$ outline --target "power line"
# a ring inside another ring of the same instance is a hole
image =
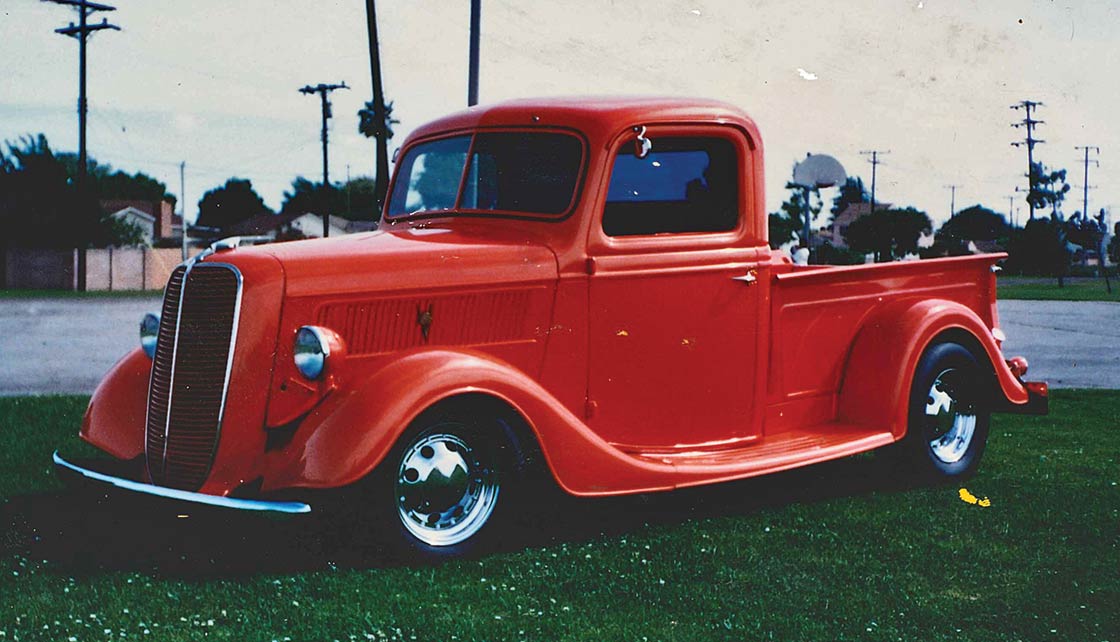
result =
[[[319,94],[321,99],[322,117],[322,127],[321,134],[323,161],[323,187],[329,186],[328,159],[328,134],[327,121],[332,117],[331,106],[328,96],[330,92],[341,89],[350,89],[344,81],[338,84],[327,84],[321,83],[316,86],[306,85],[298,91],[306,95]],[[322,212],[323,228],[323,237],[326,238],[329,234],[329,213],[325,207]]]
[[[862,155],[870,156],[869,162],[872,166],[871,210],[870,213],[874,215],[876,204],[876,171],[877,165],[883,163],[878,158],[881,153],[883,155],[891,153],[889,150],[866,150],[858,152]]]
[[[1028,100],[1024,100],[1009,107],[1014,110],[1025,110],[1025,117],[1022,121],[1011,123],[1014,128],[1026,127],[1026,136],[1024,141],[1017,141],[1010,144],[1015,147],[1026,146],[1028,155],[1028,170],[1027,175],[1028,181],[1027,200],[1030,210],[1030,219],[1034,219],[1034,203],[1030,193],[1035,191],[1036,176],[1034,170],[1034,161],[1033,154],[1034,146],[1046,141],[1034,138],[1034,127],[1046,121],[1032,119],[1032,109],[1036,109],[1044,104],[1040,102]]]
[[[96,11],[115,11],[116,7],[90,2],[86,0],[46,0],[56,4],[76,7],[80,19],[76,26],[72,21],[69,26],[55,29],[56,33],[75,38],[79,43],[79,94],[77,106],[79,121],[79,139],[78,182],[79,188],[84,188],[86,182],[87,166],[86,131],[86,120],[88,108],[86,85],[86,42],[92,32],[109,29],[120,31],[120,27],[109,23],[103,18],[101,24],[90,24],[87,19]]]
[[[1088,158],[1091,150],[1099,157],[1100,149],[1098,146],[1074,146],[1078,150],[1083,150],[1084,154],[1083,196],[1082,221],[1087,221],[1089,216],[1088,213],[1088,192],[1090,188],[1096,186],[1090,186],[1088,180],[1088,169],[1090,162],[1099,167],[1099,160]]]

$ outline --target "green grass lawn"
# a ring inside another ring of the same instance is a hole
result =
[[[332,533],[313,522],[234,519],[111,510],[61,494],[48,465],[57,444],[73,451],[84,398],[0,398],[0,622],[0,640],[551,640],[1113,640],[1120,634],[1120,391],[1055,391],[1049,417],[997,416],[981,472],[965,486],[992,503],[987,509],[960,501],[957,487],[911,487],[894,483],[872,457],[863,456],[755,480],[652,497],[562,501],[536,535],[482,559],[417,568],[391,560],[354,556],[331,543]]]
[[[1093,301],[1105,301],[1120,302],[1120,278],[1111,277],[1112,292],[1108,293],[1105,281],[1099,278],[1078,277],[1065,279],[1064,287],[1059,287],[1055,278],[1000,276],[997,281],[997,296],[1001,299]]]

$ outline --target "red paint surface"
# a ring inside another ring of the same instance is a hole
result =
[[[566,216],[537,218],[428,216],[385,221],[376,233],[230,250],[205,259],[233,264],[243,272],[245,288],[225,421],[206,493],[227,494],[243,483],[261,479],[263,492],[298,487],[330,488],[356,482],[376,467],[417,414],[437,402],[460,394],[483,393],[503,400],[521,414],[537,438],[551,472],[574,495],[616,494],[673,488],[757,475],[870,450],[904,435],[910,379],[923,350],[946,331],[969,336],[991,365],[998,393],[1013,404],[1026,404],[1028,391],[1009,369],[990,331],[996,325],[994,277],[989,268],[1000,255],[841,268],[795,267],[767,247],[761,139],[753,122],[735,107],[698,100],[619,99],[522,101],[468,110],[417,129],[404,146],[478,128],[571,130],[586,140],[585,172],[574,208]],[[729,232],[611,238],[602,233],[601,218],[612,161],[621,145],[632,144],[632,127],[645,125],[653,136],[712,135],[733,141],[741,162],[740,224]],[[136,351],[116,366],[94,396],[81,435],[116,457],[141,455],[148,361]],[[321,381],[304,381],[292,364],[292,341],[303,324],[329,328],[333,354]],[[732,279],[749,273],[758,277],[754,284]],[[426,337],[419,317],[427,312],[430,321]]]

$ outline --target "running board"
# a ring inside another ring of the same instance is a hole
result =
[[[862,426],[829,423],[784,432],[766,437],[748,446],[730,450],[708,451],[698,450],[669,453],[632,453],[637,459],[653,463],[673,465],[678,473],[688,476],[731,478],[749,477],[844,457],[872,450],[893,443],[895,437],[888,431],[869,429]]]

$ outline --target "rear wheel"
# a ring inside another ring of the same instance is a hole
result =
[[[919,474],[933,479],[948,480],[963,478],[972,474],[979,464],[987,441],[990,415],[987,405],[988,380],[976,357],[967,348],[955,343],[939,343],[928,348],[919,362],[911,389],[908,433],[902,445],[907,460],[915,465]]]

